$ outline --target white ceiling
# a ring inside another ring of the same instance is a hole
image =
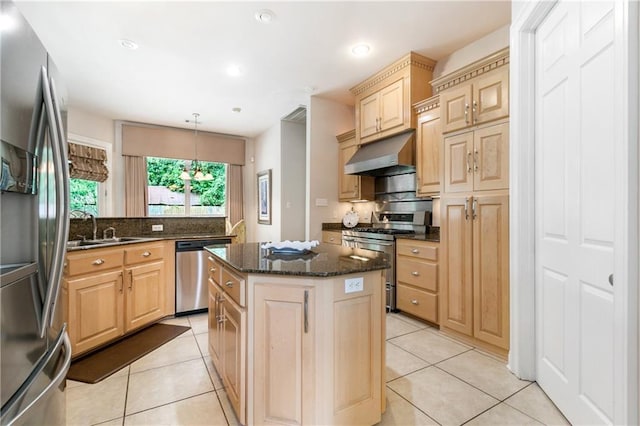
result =
[[[354,104],[350,88],[410,51],[414,51],[437,60],[508,23],[510,19],[509,1],[319,2],[290,1],[284,2],[202,1],[198,2],[102,1],[61,2],[53,1],[19,2],[18,5],[49,51],[65,79],[71,106],[111,118],[190,128],[184,121],[199,111],[203,130],[254,137],[275,124],[301,104],[306,104],[309,94],[329,98],[350,105]],[[360,42],[371,44],[372,51],[366,58],[354,58],[350,47]],[[253,16],[259,9],[271,9],[276,18],[269,24],[259,23]],[[123,38],[135,41],[140,47],[134,51],[123,49],[116,41]],[[229,77],[225,71],[230,64],[239,64],[243,73],[237,77]],[[232,113],[234,107],[242,107],[242,113]]]

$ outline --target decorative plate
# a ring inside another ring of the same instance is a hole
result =
[[[294,253],[298,254],[303,253],[310,250],[311,248],[315,247],[320,243],[316,240],[308,241],[292,241],[287,240],[279,242],[271,242],[260,245],[264,249],[269,249],[273,252],[286,253]]]
[[[356,226],[358,224],[359,218],[358,213],[352,210],[347,212],[343,218],[343,222],[344,226],[348,228],[352,228]]]

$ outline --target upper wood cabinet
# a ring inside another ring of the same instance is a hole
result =
[[[414,105],[414,109],[417,114],[416,161],[416,166],[417,196],[429,196],[438,195],[441,191],[441,187],[443,168],[443,161],[442,134],[439,101],[439,96],[435,96]]]
[[[350,175],[344,173],[344,168],[349,159],[354,155],[358,148],[355,137],[355,129],[336,136],[339,144],[338,163],[339,201],[374,200],[374,178],[366,176]]]
[[[356,142],[360,144],[374,141],[416,127],[416,115],[412,108],[413,104],[431,96],[432,90],[429,84],[435,64],[434,60],[411,52],[350,90],[355,96],[356,132],[355,136]]]
[[[509,115],[509,72],[508,68],[509,58],[509,49],[506,48],[450,74],[438,78],[431,82],[435,90],[440,96],[440,101],[442,109],[442,132],[446,133],[489,122]]]
[[[482,190],[493,190],[508,189],[509,185],[509,123],[505,123],[481,128],[476,130],[453,135],[444,139],[444,192],[448,193],[477,191]]]

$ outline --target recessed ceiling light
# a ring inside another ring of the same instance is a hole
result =
[[[127,39],[119,39],[118,42],[121,47],[131,50],[135,50],[139,48],[138,44],[131,40]]]
[[[227,74],[230,76],[235,77],[241,75],[242,71],[239,65],[231,65],[227,67]]]
[[[13,17],[7,14],[0,14],[0,31],[3,32],[11,31],[15,26],[16,22]]]
[[[267,9],[263,9],[256,12],[254,16],[257,21],[263,23],[267,24],[273,21],[275,17],[275,15],[273,11]]]
[[[233,109],[232,107],[232,112],[236,113],[240,113],[242,109],[239,107],[234,107]]]
[[[371,49],[369,45],[365,44],[358,44],[353,47],[351,51],[352,51],[353,55],[354,55],[358,57],[362,57],[368,55]]]

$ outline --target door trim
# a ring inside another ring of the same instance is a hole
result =
[[[513,18],[510,35],[510,112],[510,140],[519,142],[510,146],[510,271],[511,341],[508,367],[520,378],[536,380],[535,297],[535,228],[534,107],[534,102],[518,102],[523,99],[534,99],[535,77],[535,31],[557,2],[535,0],[523,4],[518,16]],[[640,6],[637,2],[625,0],[622,27],[622,50],[615,53],[625,57],[627,66],[618,91],[626,96],[622,110],[618,112],[622,122],[619,136],[628,142],[616,155],[618,168],[626,183],[615,196],[626,201],[627,209],[616,209],[616,222],[625,224],[616,233],[616,258],[614,268],[615,283],[614,298],[616,314],[616,346],[626,349],[615,352],[616,377],[628,378],[624,383],[614,382],[616,400],[624,401],[616,407],[614,423],[638,424],[638,332],[640,328],[638,309],[640,302],[638,290],[640,242],[639,233],[640,221],[637,189],[640,185],[638,169],[640,162],[638,143],[640,130],[637,119],[639,115],[638,96]]]

